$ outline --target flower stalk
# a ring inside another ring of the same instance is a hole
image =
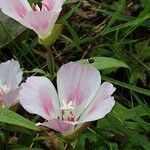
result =
[[[72,133],[68,135],[67,135],[64,137],[65,141],[69,142],[70,141],[76,137],[82,132],[86,130],[87,128],[91,126],[91,122],[87,122],[85,123],[79,128]]]
[[[55,73],[54,74],[55,70],[55,64],[52,50],[50,49],[52,48],[48,48],[47,53],[47,63],[49,71],[49,74],[50,80],[53,80]]]

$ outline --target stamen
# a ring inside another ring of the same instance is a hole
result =
[[[63,99],[62,101],[62,105],[61,110],[73,110],[74,108],[72,105],[72,101],[70,101],[67,105],[66,103]]]
[[[62,114],[62,119],[65,121],[75,121],[75,116],[72,112],[72,111],[74,108],[72,105],[72,101],[70,101],[67,105],[66,103],[63,99],[62,102],[62,108],[61,106]]]
[[[39,122],[35,124],[35,126],[39,126],[43,124]]]
[[[2,85],[0,85],[0,96],[2,96],[6,93],[8,92],[8,89],[5,84],[4,86]],[[0,108],[4,108],[5,107],[2,99],[0,99]]]
[[[32,6],[32,10],[35,11],[41,11],[40,6],[39,8],[38,4],[34,4],[33,2]]]
[[[0,85],[0,96],[4,95],[7,91],[8,93],[8,89],[5,84],[4,86],[2,85]]]

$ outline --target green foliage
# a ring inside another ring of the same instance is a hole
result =
[[[150,114],[150,110],[146,105],[142,104],[135,107],[131,109],[128,109],[121,105],[117,103],[115,107],[112,112],[103,119],[99,121],[97,125],[99,129],[104,131],[107,132],[113,133],[117,135],[119,134],[121,136],[125,139],[122,144],[123,147],[130,147],[130,149],[133,149],[139,146],[141,146],[143,149],[148,150],[150,145],[149,141],[146,138],[144,134],[144,132],[148,130],[149,133],[150,125],[142,119],[142,116],[149,116]],[[139,131],[140,131],[140,133],[136,132]],[[114,134],[113,136],[115,136]]]
[[[38,4],[42,1],[40,0],[28,0],[28,1],[30,4],[31,6],[34,2],[34,4]]]
[[[114,69],[122,67],[130,69],[129,68],[129,66],[122,62],[113,58],[105,57],[92,57],[94,58],[80,60],[79,62],[82,64],[88,64],[93,66],[99,70],[109,69],[114,68]]]
[[[28,120],[25,118],[14,112],[4,108],[1,108],[0,111],[0,122],[6,123],[14,125],[16,125],[27,128],[33,130],[37,131],[39,130],[37,126],[35,126],[35,123],[34,123],[29,120]]]
[[[23,26],[19,24],[15,21],[6,16],[1,12],[0,13],[0,37],[1,35],[0,42],[0,47],[1,49],[4,45],[5,46],[12,41],[19,35],[27,29]]]

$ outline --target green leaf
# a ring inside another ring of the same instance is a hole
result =
[[[97,69],[102,70],[110,68],[116,68],[114,69],[122,67],[130,69],[128,68],[130,67],[126,64],[116,59],[107,57],[93,57],[89,59],[84,59],[77,62],[81,62],[79,63],[84,64],[86,63],[97,68]]]
[[[150,18],[150,17],[149,13],[148,15],[145,15],[144,17],[130,21],[126,23],[117,25],[112,27],[107,30],[108,31],[102,34],[105,35],[112,32],[122,29],[130,27],[136,25],[142,24],[142,23]]]
[[[1,12],[0,13],[0,48],[1,48],[6,45],[13,40],[19,35],[26,30],[26,28],[17,22],[6,16]]]
[[[85,136],[80,136],[77,141],[76,145],[75,150],[84,150],[85,148],[85,138],[86,140]]]
[[[128,89],[134,91],[145,95],[150,96],[150,90],[149,90],[142,88],[134,86],[130,84],[129,84],[116,80],[113,79],[105,76],[102,76],[102,79],[106,81],[110,82],[114,84]]]
[[[35,123],[30,121],[30,120],[27,119],[12,111],[5,108],[1,108],[0,111],[0,122],[6,123],[9,124],[16,125],[27,128],[33,130],[38,131],[39,129],[36,125],[35,127]]]
[[[54,78],[54,73],[55,75],[54,71],[55,73],[55,65],[54,58],[52,52],[53,51],[49,48],[48,50],[47,48],[47,63],[49,71],[49,75],[51,80]]]
[[[104,32],[108,32],[107,31],[111,26],[118,18],[120,13],[121,13],[124,8],[126,1],[124,0],[120,0],[118,4],[117,10],[116,11],[111,18],[111,19],[108,24],[101,33],[102,35],[106,33]]]
[[[93,146],[96,147],[101,145],[98,145],[102,143],[100,141],[98,144],[98,137],[94,134],[91,132],[92,128],[91,130],[90,128],[90,132],[87,132],[82,134],[77,138],[74,150],[85,150],[85,146],[86,148],[85,144],[87,139],[90,143],[96,143],[91,147],[88,148],[90,149],[94,149]]]
[[[104,118],[100,120],[99,120],[97,125],[101,132],[103,130],[109,132],[113,132],[114,134],[123,136],[124,142],[127,140],[129,145],[130,143],[132,146],[136,146],[140,145],[146,150],[148,150],[150,145],[149,141],[145,138],[144,133],[143,135],[138,133],[137,131],[138,129],[142,129],[143,125],[146,125],[145,121],[144,123],[143,121],[142,127],[139,121],[141,121],[140,116],[142,116],[150,113],[145,110],[145,105],[140,105],[134,108],[130,109],[128,109],[118,103],[116,103],[116,105],[113,109],[111,113],[110,113]],[[148,128],[149,127],[147,123],[147,125],[146,128]]]
[[[114,129],[119,131],[119,132],[123,134],[129,138],[131,143],[134,145],[138,145],[137,146],[140,144],[145,150],[149,150],[150,144],[148,140],[146,139],[144,135],[141,135],[137,132],[129,129],[125,127],[120,122],[117,118],[110,114],[111,115],[108,115],[106,119],[111,125],[111,129],[113,125],[113,127]]]
[[[142,7],[149,7],[150,5],[150,1],[148,0],[140,0],[142,5]]]
[[[36,73],[34,74],[38,73],[42,75],[46,75],[46,72],[41,69],[37,68],[34,68],[34,69],[30,71],[26,70],[25,69],[24,73]]]

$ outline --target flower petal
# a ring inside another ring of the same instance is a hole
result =
[[[42,0],[42,11],[46,11],[59,12],[61,11],[63,3],[64,3],[64,0],[56,0],[58,1],[54,0]]]
[[[59,103],[57,94],[55,89],[53,85],[50,81],[50,80],[45,77],[39,77],[33,76],[28,78],[27,78],[26,82],[22,84],[22,89],[20,92],[20,102],[23,107],[29,112],[35,114],[37,114],[48,120],[50,119],[54,119],[60,116]]]
[[[58,119],[52,119],[54,120],[50,120],[47,122],[42,123],[42,125],[55,130],[59,132],[65,132],[63,133],[68,132],[69,132],[73,129],[74,125],[64,122]]]
[[[43,11],[44,12],[37,11],[33,11],[26,14],[28,15],[25,16],[23,21],[22,24],[35,31],[41,39],[44,39],[48,37],[51,33],[55,23],[58,18],[59,14],[59,12]]]
[[[62,6],[65,1],[66,0],[56,0],[58,1],[52,0],[54,1],[54,5],[52,11],[55,12],[60,12],[62,8]]]
[[[42,0],[42,11],[51,11],[53,9],[55,2],[59,1],[60,0],[54,1],[56,0]]]
[[[112,110],[112,108],[114,105],[115,104],[114,97],[111,96],[116,89],[111,83],[105,82],[100,86],[100,87],[96,95],[87,108],[80,117],[78,121],[78,122],[82,123],[80,122],[86,122],[96,120],[102,118],[108,113]]]
[[[13,60],[10,60],[6,62],[0,64],[0,84],[7,87],[8,89],[8,91],[12,89],[13,89],[17,88],[22,79],[22,75],[23,73],[21,69],[20,70],[20,66],[18,62],[19,61],[16,61],[12,59]]]
[[[0,0],[0,7],[3,13],[4,13],[10,17],[18,21],[22,20],[22,19],[26,14],[27,12],[32,10],[27,0]]]
[[[17,88],[12,90],[0,97],[0,100],[3,100],[4,106],[8,108],[12,106],[17,102],[19,94],[19,92],[21,89],[21,87]]]
[[[74,109],[73,112],[77,118],[80,115],[91,101],[97,92],[100,85],[101,80],[100,75],[98,70],[97,70],[93,67],[86,65],[81,65],[77,63],[73,62],[70,62],[70,63],[63,65],[59,70],[57,76],[57,83],[59,96],[61,105],[62,105],[62,100],[66,101],[66,103],[70,103],[68,102],[72,101]]]

